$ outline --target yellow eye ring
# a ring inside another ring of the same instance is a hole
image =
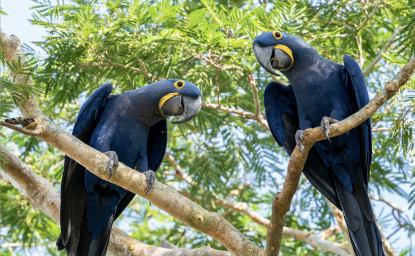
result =
[[[177,89],[182,89],[185,84],[185,82],[181,80],[179,80],[175,82],[174,85]]]
[[[282,33],[278,31],[276,31],[272,33],[277,40],[280,40],[282,37]]]

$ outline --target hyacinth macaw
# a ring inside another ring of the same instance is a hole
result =
[[[278,70],[291,82],[287,87],[277,82],[270,82],[266,87],[264,94],[265,111],[268,124],[273,135],[279,145],[284,147],[288,154],[292,153],[297,144],[304,155],[302,143],[303,131],[308,128],[321,126],[328,139],[316,143],[310,151],[303,171],[308,180],[331,202],[343,212],[351,239],[353,248],[357,256],[379,256],[384,254],[380,235],[367,191],[372,153],[371,130],[371,122],[370,118],[357,127],[342,135],[329,139],[329,125],[344,119],[363,108],[369,101],[368,93],[363,74],[360,67],[352,57],[345,55],[343,59],[344,65],[338,64],[324,58],[318,54],[317,50],[301,39],[287,33],[277,31],[260,34],[254,41],[253,48],[256,59],[265,70],[274,75],[279,75],[273,70]]]
[[[78,115],[73,131],[73,135],[93,148],[106,153],[110,158],[108,167],[110,174],[118,165],[118,160],[130,167],[146,175],[148,184],[147,193],[155,180],[155,172],[159,167],[165,154],[167,143],[167,125],[166,118],[170,116],[181,116],[176,123],[181,123],[190,120],[200,111],[202,103],[202,94],[198,87],[187,81],[172,79],[154,83],[132,91],[117,95],[110,95],[113,88],[111,84],[105,84],[98,88],[84,103]],[[106,180],[99,178],[72,159],[65,155],[64,170],[61,186],[61,210],[60,214],[61,234],[57,242],[58,250],[66,248],[67,255],[86,256],[105,256],[113,223],[136,195]]]

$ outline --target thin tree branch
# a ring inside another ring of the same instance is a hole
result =
[[[356,39],[358,47],[357,62],[360,68],[362,69],[365,61],[363,57],[362,40],[361,36],[357,35],[359,36],[356,36]]]
[[[402,213],[404,212],[405,211],[399,208],[398,207],[398,206],[388,201],[387,199],[381,198],[374,196],[370,196],[369,195],[370,199],[377,201],[380,201],[385,203],[395,210],[401,213]]]
[[[60,218],[60,194],[47,180],[33,172],[33,170],[19,159],[7,150],[4,146],[0,144],[0,150],[5,161],[2,161],[2,166],[5,171],[0,170],[0,178],[17,188],[24,196],[26,200],[34,206],[38,208],[58,223]],[[229,252],[215,250],[208,247],[204,247],[197,249],[183,249],[169,250],[146,244],[132,238],[117,227],[113,225],[108,250],[109,254],[115,256],[137,256],[164,255],[168,256],[185,255],[199,255],[206,253],[205,255],[226,256],[232,256]],[[8,247],[12,247],[11,243]],[[15,246],[21,246],[17,244]]]
[[[363,75],[366,76],[375,66],[380,60],[382,57],[382,53],[386,52],[391,46],[393,42],[397,36],[402,30],[405,26],[399,26],[395,31],[386,43],[385,45],[380,52],[375,58],[363,71]]]
[[[388,256],[398,256],[398,255],[392,248],[389,242],[383,232],[380,225],[379,224],[377,217],[375,215],[375,219],[380,233],[381,234],[382,242],[385,252],[387,255]]]
[[[261,107],[259,101],[258,93],[258,89],[256,86],[254,74],[250,74],[248,77],[248,81],[251,86],[253,94],[255,105],[255,115],[259,120],[259,118],[263,119],[262,118],[260,115]]]
[[[282,226],[281,230],[282,229],[284,228],[285,220],[281,221],[281,220],[278,216],[278,208],[277,210],[279,198],[281,193],[277,193],[273,200],[272,207],[272,213],[270,222],[267,230],[266,237],[266,256],[278,256],[279,254],[279,249],[281,245],[283,232],[275,232],[275,230],[279,227],[277,226]]]
[[[218,60],[210,58],[206,58],[203,54],[200,54],[193,56],[195,59],[201,59],[203,60],[214,67],[222,71],[224,71],[230,69],[236,69],[236,71],[235,71],[238,75],[243,76],[243,73],[241,73],[245,70],[243,68],[236,65],[226,65],[220,64],[220,62]]]
[[[220,91],[218,77],[218,68],[216,68],[215,71],[215,81],[217,92],[217,103],[220,107],[221,106],[220,99]]]
[[[192,178],[185,173],[183,171],[179,164],[177,163],[173,157],[173,156],[166,152],[165,155],[165,157],[168,161],[174,168],[175,170],[175,177],[185,181],[186,182],[190,185],[193,186],[197,185],[196,182],[194,182]]]
[[[380,5],[378,4],[377,3],[371,14],[368,14],[368,13],[365,7],[366,3],[361,0],[362,6],[363,11],[366,16],[366,17],[362,24],[356,29],[356,33],[358,32],[366,26],[366,25],[373,16],[374,14],[378,9]]]
[[[372,128],[372,132],[382,132],[391,130],[391,128]]]
[[[320,237],[323,237],[321,238],[326,239],[330,237],[335,235],[341,231],[340,227],[337,225],[332,227],[331,227],[328,229],[320,233]]]
[[[261,117],[258,117],[253,113],[237,109],[231,108],[226,107],[213,104],[204,102],[203,105],[203,107],[216,110],[219,110],[227,113],[236,114],[240,116],[244,117],[247,119],[249,119],[257,121],[266,131],[270,131],[267,123],[266,120]]]
[[[108,66],[116,66],[135,71],[141,73],[147,78],[151,78],[152,76],[152,74],[148,73],[148,72],[143,61],[139,59],[138,60],[142,66],[143,68],[143,70],[133,67],[117,63],[112,62],[111,60],[102,54],[95,48],[94,48],[92,44],[86,40],[85,41],[90,47],[97,55],[102,61],[106,61],[109,63]],[[106,66],[105,64],[95,63],[80,63],[80,65],[81,67],[86,66]]]
[[[28,130],[24,128],[19,127],[9,123],[2,121],[0,121],[0,126],[3,126],[18,132],[29,136],[33,136],[40,135],[43,131],[43,129],[41,128],[33,130]]]

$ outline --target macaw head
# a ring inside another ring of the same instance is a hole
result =
[[[201,109],[203,96],[199,88],[192,83],[184,80],[174,79],[170,79],[157,82],[143,87],[139,89],[139,93],[144,97],[147,103],[151,105],[146,107],[148,109],[158,109],[154,113],[163,118],[171,116],[180,116],[179,120],[172,123],[183,123],[195,117]]]
[[[276,31],[272,32],[267,32],[262,34],[255,39],[253,45],[253,51],[258,62],[265,70],[274,75],[279,76],[274,70],[275,69],[281,71],[287,71],[294,68],[312,64],[313,58],[319,56],[316,50],[306,42],[299,38],[284,32]]]

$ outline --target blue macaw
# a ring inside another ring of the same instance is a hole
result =
[[[111,176],[113,169],[118,166],[118,160],[130,167],[146,175],[148,184],[147,193],[155,180],[155,172],[159,167],[165,154],[167,143],[167,125],[166,118],[170,116],[181,116],[175,123],[185,122],[193,118],[200,110],[202,103],[202,94],[198,87],[187,81],[172,79],[154,83],[132,91],[117,95],[110,95],[113,88],[111,84],[104,84],[91,94],[80,110],[73,131],[73,135],[93,148],[106,153],[110,158],[108,168]],[[64,170],[61,186],[61,210],[60,214],[61,234],[57,242],[58,250],[66,248],[67,255],[86,256],[105,256],[113,223],[136,195],[105,180],[99,178],[72,159],[65,155]]]
[[[256,59],[265,70],[274,75],[278,75],[274,70],[278,70],[291,82],[287,87],[277,82],[270,82],[266,87],[264,94],[265,111],[268,124],[273,135],[279,145],[284,147],[288,154],[292,153],[297,144],[304,155],[302,143],[304,129],[321,126],[328,140],[317,142],[310,151],[303,172],[309,181],[331,202],[343,212],[356,256],[379,256],[384,254],[380,235],[367,191],[372,153],[371,134],[371,122],[370,118],[357,127],[342,135],[329,139],[329,125],[346,118],[364,107],[369,101],[368,93],[363,74],[359,66],[352,57],[346,55],[343,59],[344,65],[337,64],[320,56],[317,51],[303,40],[284,32],[275,31],[261,34],[254,40],[253,49]]]

